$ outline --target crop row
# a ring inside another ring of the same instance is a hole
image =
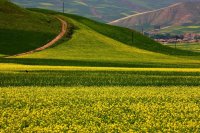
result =
[[[184,86],[199,86],[200,84],[200,72],[170,72],[160,71],[162,72],[156,71],[20,71],[16,72],[1,72],[0,75],[0,86],[175,86],[179,85]]]

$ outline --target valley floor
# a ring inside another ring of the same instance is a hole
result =
[[[0,73],[0,132],[89,132],[160,132],[200,132],[200,103],[199,99],[200,95],[200,68],[134,68],[112,67],[62,66],[25,65],[14,64],[1,64]]]
[[[200,95],[200,54],[188,51],[180,50],[166,47],[151,40],[134,31],[135,39],[132,43],[132,30],[106,25],[84,18],[72,15],[56,15],[69,23],[73,29],[68,37],[63,38],[60,42],[49,48],[42,51],[17,57],[4,58],[0,58],[0,132],[77,132],[177,132],[196,132],[200,131],[200,103],[199,99]],[[51,11],[43,11],[47,14]]]

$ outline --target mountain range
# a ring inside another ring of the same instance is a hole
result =
[[[71,13],[76,14],[97,20],[105,22],[110,22],[130,15],[148,11],[157,9],[161,8],[180,2],[196,1],[200,1],[200,0],[148,0],[64,0],[65,4],[65,12],[67,13]],[[22,6],[32,8],[41,8],[54,10],[58,11],[62,11],[62,0],[10,0]]]
[[[177,3],[167,7],[156,10],[146,12],[133,15],[120,19],[114,21],[110,23],[110,24],[124,27],[141,30],[142,28],[145,30],[151,29],[156,26],[157,27],[165,28],[175,26],[196,26],[200,24],[200,15],[199,17],[200,11],[200,2],[184,2],[182,3]]]

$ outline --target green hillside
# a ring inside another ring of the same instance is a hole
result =
[[[141,33],[134,32],[134,39],[132,44],[132,30],[127,29],[108,25],[100,23],[81,17],[73,15],[65,14],[65,17],[61,14],[58,16],[65,20],[69,23],[74,26],[74,32],[70,40],[64,40],[58,45],[50,49],[49,49],[29,55],[25,55],[16,59],[7,59],[2,62],[19,62],[23,64],[57,65],[96,66],[108,66],[145,67],[195,67],[199,66],[199,53],[192,52],[170,48],[157,43],[150,39],[140,34]],[[58,13],[42,10],[42,12],[47,13],[56,14]],[[41,11],[41,10],[34,10],[37,11]]]
[[[19,7],[5,0],[1,0],[0,3],[0,41],[0,55],[5,56],[12,55],[32,50],[41,46],[45,44],[59,33],[60,29],[60,22],[54,17],[48,16],[44,14],[32,12],[25,9]]]
[[[60,24],[55,18],[57,16],[67,21],[73,33],[70,40],[64,39],[57,45],[50,49],[28,55],[25,55],[16,59],[1,59],[2,62],[16,62],[26,64],[62,65],[101,66],[116,66],[139,67],[141,66],[146,67],[189,67],[187,66],[197,67],[199,64],[199,53],[176,49],[164,46],[146,37],[139,33],[129,29],[109,25],[101,23],[79,16],[68,14],[63,14],[51,11],[38,9],[26,10],[18,7],[6,1],[1,3],[3,8],[1,15],[3,19],[0,20],[1,32],[4,34],[1,34],[1,48],[0,55],[12,55],[17,53],[24,52],[39,47],[56,35],[60,28]],[[12,12],[11,9],[15,12],[9,14],[9,11]],[[54,15],[55,17],[50,17]]]

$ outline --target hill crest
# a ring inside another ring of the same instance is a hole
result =
[[[6,0],[1,0],[0,3],[0,13],[12,14],[10,13],[15,14],[20,14],[18,13],[22,14],[23,12],[23,14],[29,11],[27,10],[22,8],[17,6],[17,5],[14,4]]]

